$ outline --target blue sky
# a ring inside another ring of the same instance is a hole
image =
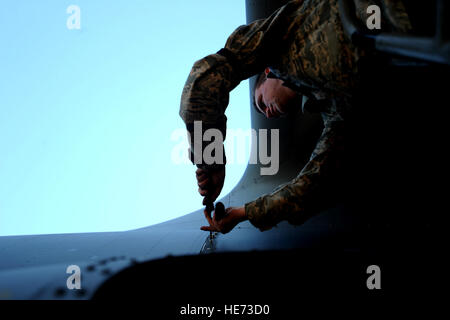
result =
[[[237,27],[245,23],[245,0],[215,0],[165,1],[144,0],[110,1],[98,0],[80,1],[2,1],[0,16],[0,211],[0,235],[119,231],[143,227],[184,215],[201,207],[201,198],[197,192],[194,165],[173,163],[171,154],[177,142],[170,139],[174,131],[185,126],[178,115],[181,92],[192,64],[197,60],[223,47],[229,34]],[[248,81],[244,81],[231,94],[227,114],[229,128],[249,129],[250,121]],[[232,189],[244,172],[246,163],[228,164],[223,196]],[[81,13],[81,29],[68,30],[66,23],[69,16],[65,9],[71,4],[79,6]]]

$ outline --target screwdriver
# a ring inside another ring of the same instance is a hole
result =
[[[208,196],[206,196],[205,201],[206,199],[205,204],[207,213],[211,216],[212,211],[216,211],[214,212],[215,216],[217,222],[218,221],[224,217],[225,213],[225,208],[223,204],[224,203],[218,202],[214,207],[214,202],[209,200]],[[208,190],[211,186],[211,182],[209,182],[206,187]],[[213,238],[212,231],[210,231],[210,240],[214,239]],[[208,173],[208,169],[202,169],[207,173]]]
[[[221,202],[217,202],[215,206],[214,206],[213,202],[208,201],[206,204],[206,210],[210,215],[213,210],[214,210],[214,216],[216,220],[217,221],[221,220],[224,217],[225,213],[225,207],[223,203]],[[210,231],[210,240],[214,239],[213,238],[212,235],[212,231]]]

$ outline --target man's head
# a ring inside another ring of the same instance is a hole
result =
[[[262,113],[268,118],[275,118],[292,113],[294,113],[301,108],[301,96],[293,90],[283,85],[283,80],[268,77],[270,71],[268,67],[266,70],[258,76],[254,90],[254,106],[258,112]]]

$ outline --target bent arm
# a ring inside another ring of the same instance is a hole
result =
[[[229,94],[240,82],[259,72],[276,60],[279,53],[275,52],[292,19],[291,17],[303,2],[299,0],[290,2],[273,13],[269,18],[258,20],[250,24],[241,26],[234,31],[227,40],[225,47],[214,54],[209,55],[198,61],[193,66],[183,89],[179,113],[186,125],[191,137],[190,143],[192,147],[194,121],[202,121],[204,130],[211,128],[220,129],[225,140],[226,126],[226,118],[225,113],[229,100]]]
[[[327,202],[326,195],[336,190],[333,189],[340,173],[342,172],[342,164],[344,135],[344,120],[335,117],[326,119],[325,126],[313,152],[308,162],[295,179],[286,184],[280,186],[270,194],[261,197],[245,205],[245,211],[248,218],[253,225],[263,231],[270,229],[282,221],[287,220],[289,223],[298,225],[303,223],[309,218],[323,208]]]

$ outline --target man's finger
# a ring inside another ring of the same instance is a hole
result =
[[[216,216],[216,212],[214,210],[214,215],[212,217],[213,222],[215,226],[218,226],[219,225],[221,220],[223,217],[223,215],[220,220],[217,220]]]
[[[209,179],[205,179],[207,180],[200,181],[199,180],[198,185],[201,189],[205,189],[205,188],[207,185],[209,181]]]
[[[205,172],[203,169],[198,168],[195,173],[196,173],[197,176],[199,176],[206,173]]]
[[[204,180],[209,178],[210,177],[206,174],[204,174],[196,176],[197,181],[204,181]]]
[[[200,229],[204,231],[219,231],[215,229],[217,228],[215,228],[210,226],[202,226]]]

